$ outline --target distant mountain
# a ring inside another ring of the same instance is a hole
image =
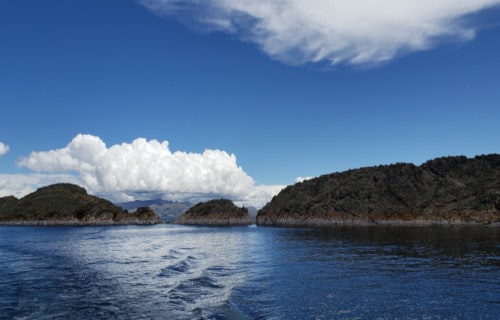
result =
[[[430,224],[437,223],[456,224],[463,223],[500,224],[500,155],[481,155],[471,159],[462,156],[440,158],[428,161],[420,166],[405,163],[365,168],[330,174],[298,183],[284,189],[259,211],[257,217],[257,225],[324,225],[347,224]]]
[[[256,220],[257,212],[258,214],[258,209],[252,206],[248,206],[250,207],[247,207],[248,212],[253,222],[257,221]]]
[[[11,196],[0,198],[0,224],[20,224],[81,225],[126,224],[152,224],[157,223],[159,219],[152,210],[147,207],[138,207],[136,212],[129,212],[113,204],[107,200],[87,194],[85,189],[76,185],[65,183],[60,183],[41,188],[30,194],[20,199]]]
[[[206,225],[245,225],[252,224],[252,221],[247,209],[235,206],[231,200],[225,199],[219,199],[215,200],[211,200],[206,202],[198,203],[180,216],[176,221],[176,223],[183,224]]]
[[[154,199],[152,200],[138,200],[130,202],[118,203],[117,205],[125,209],[130,210],[136,210],[137,208],[146,206],[151,208],[159,217],[161,221],[172,223],[183,213],[193,206],[193,204],[189,202],[183,202],[171,201],[159,199]]]

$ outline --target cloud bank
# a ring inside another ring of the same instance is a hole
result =
[[[262,206],[283,187],[281,186],[259,186],[237,165],[235,155],[219,150],[206,150],[202,153],[191,153],[179,151],[173,152],[169,150],[167,141],[148,140],[139,138],[130,143],[119,144],[108,147],[98,136],[79,134],[64,148],[46,151],[34,152],[19,161],[18,165],[43,174],[51,174],[76,175],[80,183],[92,193],[104,196],[115,201],[128,201],[139,199],[160,197],[171,200],[179,200],[198,201],[220,197],[228,198],[240,204]]]
[[[476,33],[474,27],[468,24],[465,18],[482,10],[488,9],[500,4],[500,0],[369,0],[266,0],[258,1],[236,0],[136,0],[156,14],[176,17],[192,27],[208,32],[219,31],[237,34],[244,40],[256,43],[265,53],[282,62],[296,65],[309,63],[326,62],[331,65],[342,64],[374,64],[390,60],[403,53],[429,49],[437,45],[442,39],[463,41],[472,39]]]
[[[0,156],[4,155],[5,154],[9,151],[9,146],[4,144],[5,143],[0,142]]]

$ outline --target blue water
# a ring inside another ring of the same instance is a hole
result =
[[[167,225],[151,226],[91,227],[0,227],[0,319],[500,319],[500,228],[336,228],[328,229],[241,227],[194,227]]]

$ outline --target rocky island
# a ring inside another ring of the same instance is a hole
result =
[[[180,216],[176,221],[177,224],[202,225],[246,225],[253,224],[247,208],[242,207],[242,208],[235,206],[231,200],[225,199],[219,199],[200,203],[192,207]]]
[[[467,158],[463,156],[438,158],[424,163],[419,166],[405,163],[357,169],[338,173],[329,174],[295,184],[284,189],[259,211],[256,219],[258,225],[279,225],[304,226],[401,224],[416,225],[445,224],[485,224],[500,225],[500,155],[493,154]]]
[[[61,183],[40,188],[34,192],[20,199],[10,196],[0,198],[0,224],[21,225],[102,225],[125,224],[154,224],[159,221],[158,216],[149,207],[140,207],[134,212],[128,212],[106,200],[95,196],[89,195],[84,188],[73,184]]]

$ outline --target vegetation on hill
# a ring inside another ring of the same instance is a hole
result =
[[[217,200],[212,200],[205,202],[199,203],[188,210],[177,219],[176,223],[181,224],[191,224],[214,225],[244,225],[253,224],[247,208],[235,206],[231,200],[225,199],[219,199]]]
[[[154,212],[147,207],[138,208],[136,212],[130,213],[117,206],[113,205],[110,201],[87,194],[85,189],[76,185],[65,183],[60,183],[40,188],[36,191],[20,199],[11,196],[0,198],[0,223],[23,224],[152,224],[158,222],[158,218]]]
[[[417,224],[446,223],[500,223],[500,155],[484,155],[470,159],[462,156],[456,157],[444,157],[428,161],[420,166],[404,163],[382,166],[364,168],[325,175],[290,186],[284,189],[259,211],[256,224],[265,225],[312,225],[410,223]]]

